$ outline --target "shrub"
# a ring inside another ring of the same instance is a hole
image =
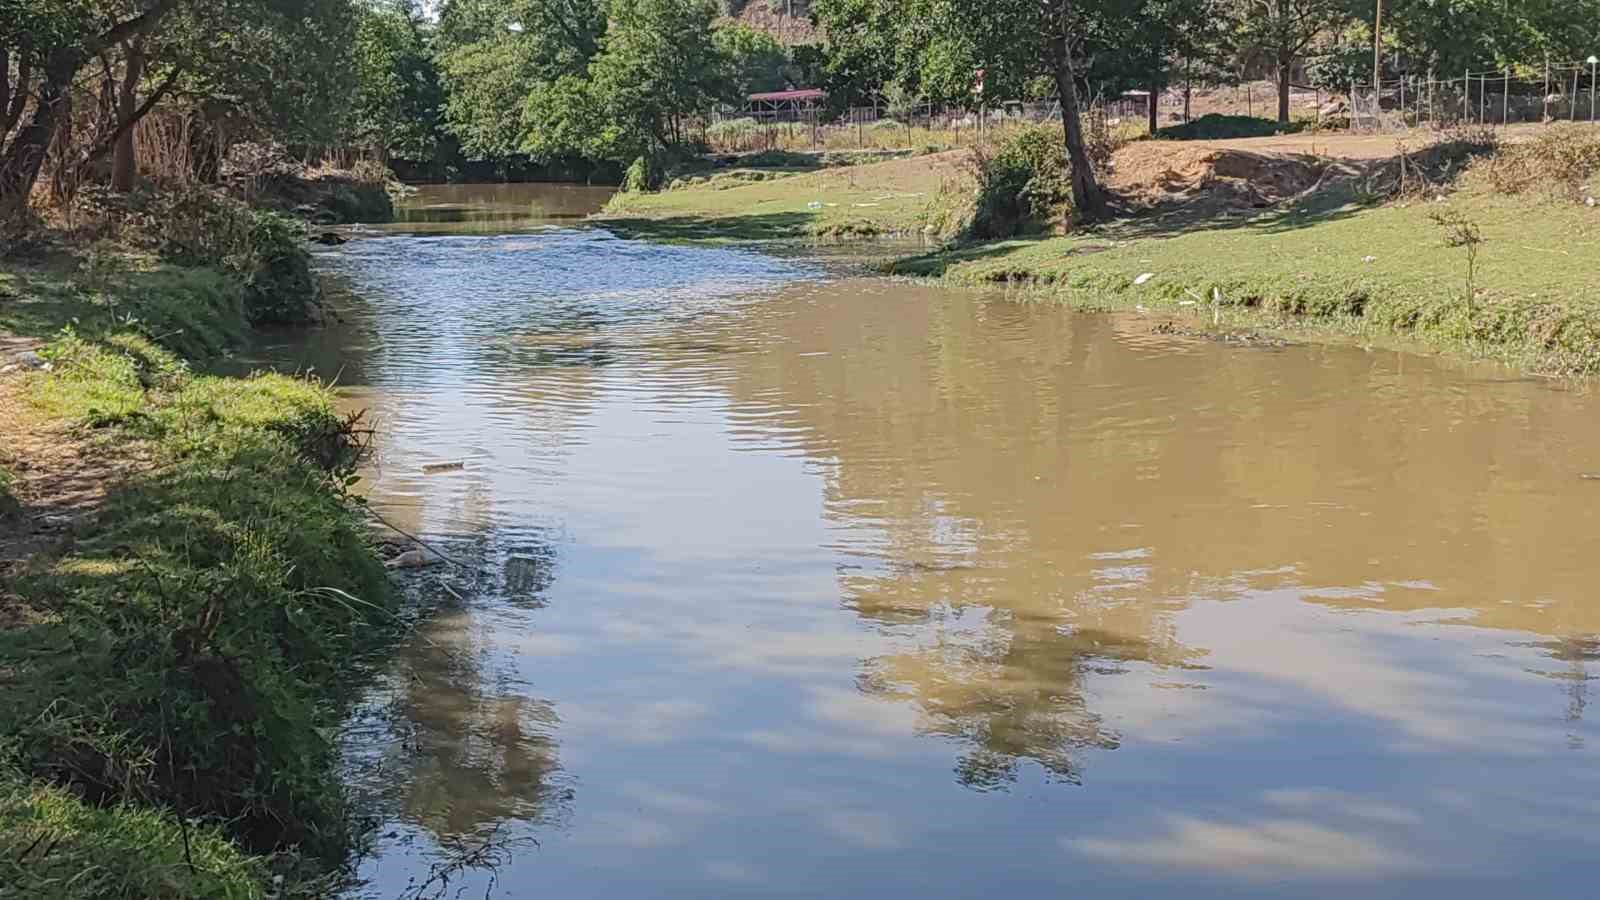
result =
[[[620,189],[623,193],[642,193],[656,190],[661,182],[661,173],[648,155],[641,155],[628,167],[624,175]]]
[[[320,287],[310,268],[310,258],[304,246],[304,228],[298,221],[275,213],[255,210],[217,191],[201,188],[146,195],[130,210],[128,236],[181,266],[212,266],[235,274],[244,284],[243,313],[253,323],[299,323],[313,320],[320,305]]]
[[[1494,190],[1507,194],[1519,194],[1536,190],[1554,196],[1578,198],[1586,181],[1600,171],[1600,133],[1584,125],[1561,124],[1549,127],[1532,140],[1500,147],[1497,153],[1478,166]]]
[[[996,144],[985,144],[975,148],[971,164],[977,185],[976,203],[969,231],[974,238],[1005,238],[1052,220],[1059,220],[1070,214],[1071,178],[1062,138],[1053,127],[1040,125],[1025,128],[1010,134]]]
[[[0,466],[0,520],[10,518],[17,514],[21,508],[19,503],[14,494],[15,477],[5,466]]]

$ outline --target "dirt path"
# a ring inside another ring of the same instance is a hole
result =
[[[33,555],[50,549],[69,539],[75,527],[96,512],[110,490],[149,462],[136,448],[126,452],[97,446],[91,437],[60,421],[49,421],[32,408],[24,395],[25,375],[18,368],[0,376],[0,423],[5,423],[4,440],[0,445],[0,462],[16,479],[11,489],[20,504],[20,512],[0,518],[0,628],[30,619],[34,613],[7,590],[7,583]],[[12,358],[20,352],[14,339],[9,346]]]
[[[1384,159],[1396,156],[1398,144],[1403,141],[1413,150],[1434,142],[1439,134],[1429,129],[1415,129],[1409,132],[1376,134],[1341,132],[1304,133],[1256,138],[1173,142],[1176,147],[1237,150],[1257,153],[1302,154],[1356,161]],[[1515,142],[1526,140],[1541,132],[1546,126],[1538,124],[1519,124],[1497,129],[1502,141]]]

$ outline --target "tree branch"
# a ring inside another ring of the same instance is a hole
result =
[[[145,100],[126,121],[121,122],[113,132],[99,143],[83,158],[82,165],[88,165],[102,158],[114,148],[117,142],[158,104],[174,86],[185,69],[180,65],[175,67],[160,86],[152,93]]]
[[[132,18],[116,24],[89,43],[86,49],[90,53],[99,53],[104,49],[121,43],[131,38],[146,32],[177,6],[178,0],[156,0],[154,5]]]

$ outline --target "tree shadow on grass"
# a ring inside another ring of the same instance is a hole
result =
[[[1070,240],[1057,257],[1088,256],[1128,243],[1164,239],[1205,232],[1250,229],[1262,234],[1276,234],[1319,226],[1354,216],[1378,204],[1359,202],[1350,192],[1342,190],[1303,198],[1300,202],[1268,209],[1222,209],[1193,203],[1153,207],[1088,227],[1072,235]],[[890,274],[941,278],[952,269],[973,261],[1002,259],[1054,237],[1042,235],[987,242],[967,243],[895,261],[886,268]]]

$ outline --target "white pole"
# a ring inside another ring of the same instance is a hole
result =
[[[1591,66],[1591,125],[1596,121],[1596,81],[1597,65],[1600,65],[1600,58],[1592,55],[1587,59]]]

